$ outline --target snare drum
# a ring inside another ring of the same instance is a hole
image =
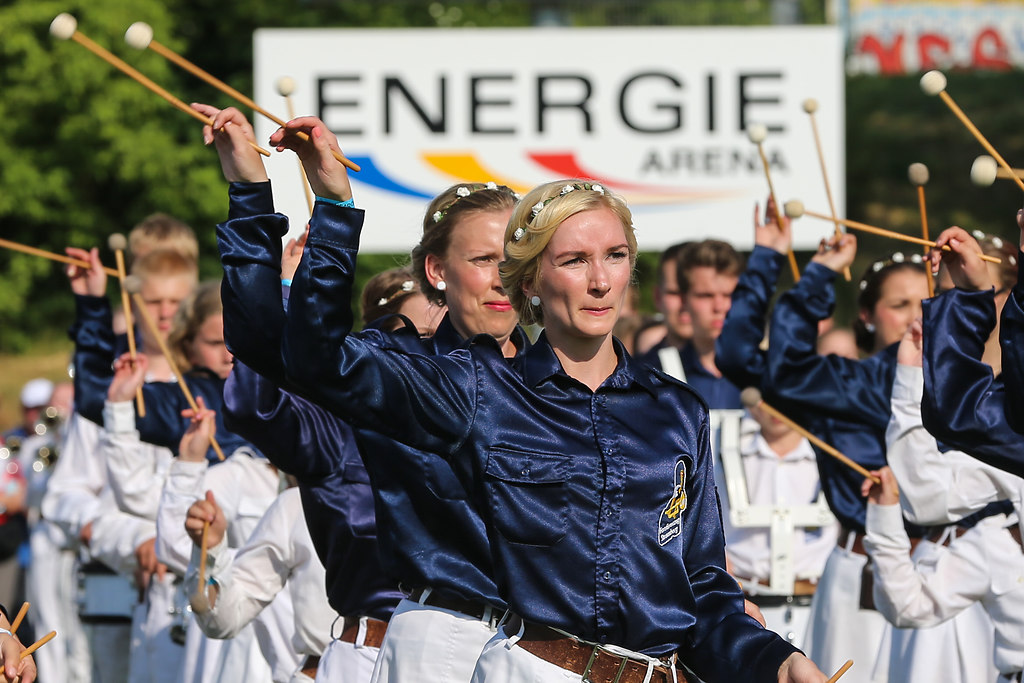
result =
[[[138,593],[131,579],[115,572],[100,562],[94,561],[78,567],[78,612],[82,623],[130,623],[132,619],[132,612],[138,601]]]

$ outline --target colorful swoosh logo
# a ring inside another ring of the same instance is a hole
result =
[[[623,194],[630,203],[646,205],[682,204],[714,200],[744,194],[744,190],[710,190],[683,188],[669,188],[620,180],[593,171],[582,166],[572,152],[526,152],[526,157],[545,170],[545,174],[560,178],[576,177],[593,180]],[[533,185],[503,175],[490,168],[472,152],[443,153],[437,152],[425,152],[420,155],[428,166],[458,182],[479,182],[492,181],[505,185],[522,194],[532,189]],[[411,197],[430,199],[437,193],[414,187],[388,174],[376,164],[372,156],[349,156],[364,170],[351,178],[375,188]]]

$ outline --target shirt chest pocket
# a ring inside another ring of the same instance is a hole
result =
[[[565,536],[568,513],[568,477],[570,470],[569,457],[559,454],[518,451],[502,448],[493,448],[489,451],[485,472],[485,483],[492,521],[495,528],[503,537],[512,542],[538,546],[549,546],[555,544]]]

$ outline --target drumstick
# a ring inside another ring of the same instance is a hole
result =
[[[10,627],[10,630],[12,634],[16,633],[24,618],[31,604],[27,601],[23,603]]]
[[[152,27],[144,22],[135,22],[126,30],[125,39],[130,46],[140,50],[150,49],[246,106],[284,128],[286,122],[263,108],[250,98],[171,50],[154,39]],[[352,171],[360,172],[360,167],[336,151],[332,150],[334,157]],[[310,140],[308,134],[300,131],[288,131],[304,141]]]
[[[50,33],[59,39],[65,40],[70,39],[76,42],[168,102],[173,106],[207,125],[212,126],[213,120],[195,110],[134,68],[99,45],[77,30],[77,20],[69,14],[61,13],[50,24]],[[264,156],[270,156],[270,152],[250,141],[250,145]]]
[[[908,171],[908,177],[911,183],[917,187],[917,192],[923,239],[929,240],[929,232],[927,218],[924,185],[929,181],[929,172],[927,166],[922,163],[914,163],[909,166]],[[930,267],[925,269],[929,298],[934,297],[935,292],[934,287],[934,279]],[[926,255],[928,250],[926,247],[924,251]]]
[[[23,660],[24,659],[31,655],[43,645],[50,641],[57,635],[57,631],[51,631],[21,652],[19,659]]]
[[[825,161],[823,150],[816,121],[815,113],[818,108],[818,101],[812,98],[803,101],[803,109],[809,116],[816,148],[831,214],[834,220],[838,216],[830,186]],[[845,280],[849,282],[853,278],[849,267],[845,267],[843,273]],[[838,239],[842,235],[839,222],[835,221],[834,225],[835,229],[835,235]]]
[[[769,188],[769,192],[776,209],[776,218],[780,227],[782,218],[778,211],[779,206],[770,172],[770,165],[763,148],[763,142],[767,135],[767,128],[762,124],[751,124],[747,130],[748,137],[757,147]],[[795,282],[799,282],[800,275],[792,245],[786,250],[793,277]]]
[[[982,145],[985,149],[1016,182],[1020,188],[1024,191],[1024,182],[1015,174],[1010,166],[975,126],[946,91],[947,79],[941,71],[933,70],[924,74],[920,81],[921,88],[928,95],[938,95],[953,113]]]
[[[771,406],[764,402],[760,391],[754,387],[748,387],[741,392],[741,401],[744,406],[749,409],[759,406],[770,415],[779,420],[804,437],[813,444],[866,478],[877,484],[881,483],[880,479],[865,468],[840,452]]]
[[[970,175],[973,184],[980,186],[990,186],[994,183],[1000,172],[1004,173],[1005,178],[1005,171],[999,168],[996,161],[991,156],[985,155],[981,155],[976,158],[972,164]]]
[[[825,683],[834,683],[847,671],[851,668],[853,664],[853,660],[847,660],[845,664],[830,678]]]
[[[936,242],[918,238],[851,220],[839,218],[839,222],[848,228],[912,243],[935,248]],[[785,204],[786,215],[793,219],[805,215],[828,221],[833,221],[830,217],[822,214],[806,210],[800,200],[791,200]],[[994,263],[1002,263],[999,258],[981,254],[980,259]],[[943,245],[942,251],[951,251],[948,245]]]
[[[206,592],[206,568],[208,544],[208,533],[210,525],[210,521],[204,521],[201,537],[197,593],[190,597],[190,603],[194,611],[201,612],[209,611],[209,599]]]
[[[83,260],[21,244],[0,238],[0,247],[19,252],[40,257],[59,262],[74,265],[86,269],[90,269],[90,263]],[[103,271],[108,275],[116,277],[119,273],[114,269],[103,266]]]
[[[295,87],[294,79],[288,76],[279,78],[276,84],[278,92],[284,97],[290,118],[295,119],[295,111],[291,95],[294,91]],[[300,174],[301,180],[310,214],[312,214],[314,207],[314,196],[304,169],[301,159],[296,158]]]
[[[1009,179],[1015,176],[1018,178],[1024,178],[1024,169],[1016,168],[1011,169],[1013,174],[1008,173],[1005,169],[999,168],[996,174],[998,178],[1005,179]]]
[[[114,233],[108,239],[108,246],[114,251],[122,300],[122,309],[124,313],[129,351],[133,368],[137,358],[136,344],[134,334],[134,327],[129,295],[125,287],[126,274],[124,256],[124,250],[127,246],[127,240],[122,234]],[[136,409],[139,417],[145,417],[146,413],[142,388],[140,386],[136,388]]]
[[[158,329],[157,325],[149,313],[144,301],[134,286],[134,278],[128,278],[125,285],[132,293],[133,299],[143,320],[160,347],[161,352],[166,359],[171,371],[178,379],[177,383],[190,407],[198,415],[199,409],[185,381],[183,376]],[[226,460],[214,434],[210,434],[210,442],[220,461]]]

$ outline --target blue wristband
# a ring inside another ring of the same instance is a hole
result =
[[[282,286],[285,286],[290,287],[292,284],[292,279],[288,278],[282,278],[281,281]]]
[[[320,196],[316,196],[316,201],[322,202],[333,205],[343,207],[350,208],[354,208],[354,202],[351,198],[343,201],[326,198]]]

